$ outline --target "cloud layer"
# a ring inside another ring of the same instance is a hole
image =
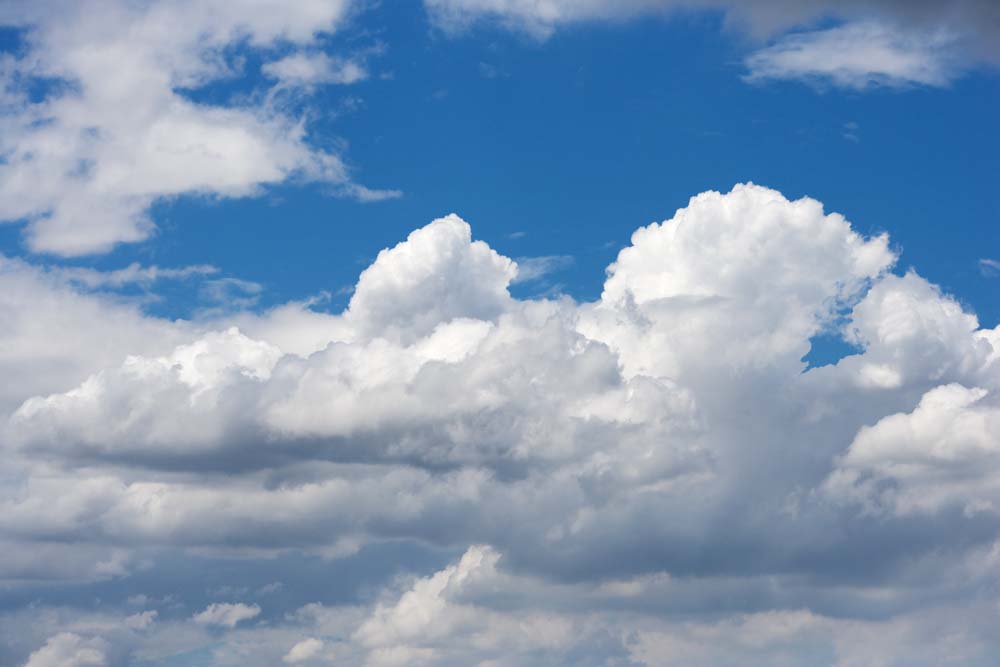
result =
[[[4,659],[36,667],[55,656],[82,664],[127,665],[202,650],[219,665],[606,665],[745,664],[930,665],[987,665],[997,649],[990,596],[998,577],[1000,330],[981,329],[974,315],[913,271],[898,275],[888,236],[865,237],[813,199],[788,200],[775,190],[750,184],[698,195],[666,221],[638,229],[610,267],[599,300],[516,299],[507,290],[523,269],[473,236],[470,225],[452,214],[415,231],[362,272],[347,309],[331,315],[294,302],[267,312],[217,315],[194,322],[160,320],[68,276],[9,259],[0,268],[0,302],[12,325],[0,330],[0,371],[46,370],[3,390],[0,578],[26,590],[43,582],[127,582],[186,558],[255,563],[261,586],[215,591],[206,600],[148,595],[110,610],[54,609],[0,613],[3,634],[29,626]],[[436,567],[406,574],[394,560],[367,593],[342,603],[295,604],[253,591],[314,560],[335,575],[354,555],[401,547],[435,555]],[[810,369],[803,360],[816,336],[838,334],[858,350],[834,364]],[[69,345],[51,331],[77,331]]]

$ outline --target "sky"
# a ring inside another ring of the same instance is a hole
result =
[[[0,498],[0,665],[15,667],[275,667],[279,665],[368,667],[993,666],[1000,646],[1000,232],[1000,7],[987,0],[809,0],[297,0],[0,0]]]

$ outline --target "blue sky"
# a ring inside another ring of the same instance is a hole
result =
[[[994,70],[985,67],[944,87],[916,86],[843,90],[822,82],[743,83],[745,55],[756,46],[747,36],[725,30],[719,13],[609,25],[580,25],[543,40],[488,24],[456,36],[441,33],[417,2],[367,10],[354,20],[350,34],[323,39],[324,49],[370,52],[371,77],[351,86],[324,86],[300,102],[310,115],[310,133],[320,145],[341,146],[359,181],[403,192],[398,200],[366,203],[329,196],[329,188],[313,184],[276,185],[257,197],[218,200],[191,194],[157,204],[154,216],[160,230],[152,240],[73,263],[116,268],[135,261],[165,265],[214,264],[229,275],[263,284],[263,302],[273,304],[349,287],[378,251],[400,239],[416,224],[454,211],[474,224],[477,236],[510,256],[570,255],[574,263],[537,290],[555,284],[573,297],[590,300],[599,296],[604,270],[637,226],[667,218],[694,193],[750,181],[778,189],[790,197],[814,196],[866,233],[888,230],[902,251],[902,267],[918,266],[924,275],[967,301],[987,325],[999,322],[994,282],[980,272],[979,259],[1000,253],[996,229],[997,205],[989,193],[998,176],[998,79]],[[192,98],[224,101],[264,85],[253,50],[237,47],[228,56],[250,59],[244,72],[191,93]],[[16,226],[4,228],[6,254],[24,255]],[[161,304],[164,314],[190,314],[191,301]]]
[[[1000,589],[1000,205],[1000,14],[993,3],[638,0],[215,1],[40,1],[0,5],[0,377],[0,664],[18,667],[212,667],[226,665],[468,666],[990,665],[996,654],[996,590]]]

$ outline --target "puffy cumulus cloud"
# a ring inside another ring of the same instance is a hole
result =
[[[85,639],[73,633],[61,633],[48,640],[44,646],[30,655],[24,667],[106,667],[105,643],[101,638]]]
[[[50,0],[6,3],[0,10],[0,24],[24,29],[25,48],[19,56],[7,56],[0,72],[8,99],[1,112],[0,221],[27,221],[27,240],[33,250],[71,256],[106,251],[116,244],[140,241],[155,231],[147,210],[158,199],[189,193],[225,197],[251,196],[265,186],[296,178],[327,182],[347,195],[368,199],[388,195],[355,184],[338,154],[312,145],[302,121],[268,102],[199,103],[184,93],[242,75],[231,50],[243,47],[265,53],[278,46],[309,47],[320,33],[334,31],[344,23],[352,6],[348,0],[314,0],[293,4],[266,1],[210,2],[169,1],[146,3],[105,0],[96,5]],[[303,76],[304,68],[286,60],[271,64],[277,77]],[[28,94],[29,89],[42,90],[41,101]]]
[[[202,611],[194,615],[193,620],[197,623],[203,625],[215,625],[231,628],[242,622],[256,617],[262,612],[258,605],[249,605],[241,603],[213,603]]]
[[[427,578],[418,581],[391,606],[379,606],[371,617],[357,631],[356,636],[364,645],[377,647],[398,645],[414,641],[426,641],[451,633],[452,626],[462,622],[463,610],[449,607],[449,601],[457,596],[473,577],[489,576],[494,573],[499,554],[488,547],[472,546],[463,556],[459,562]]]
[[[614,343],[629,371],[669,377],[685,377],[688,369],[699,374],[706,364],[731,368],[799,368],[812,336],[828,327],[845,305],[852,303],[869,282],[884,273],[896,261],[885,235],[865,240],[838,214],[825,214],[820,203],[807,197],[791,203],[779,193],[756,185],[742,185],[725,195],[713,191],[696,196],[669,221],[639,229],[633,234],[631,246],[623,250],[611,267],[600,301],[587,311],[582,329],[592,337],[614,341],[620,336],[644,338]],[[730,345],[733,329],[740,331],[741,345]],[[630,312],[632,323],[621,318]]]
[[[47,581],[99,582],[111,590],[183,558],[242,558],[260,569],[259,582],[238,582],[247,591],[280,578],[287,585],[261,609],[198,598],[129,622],[135,607],[122,611],[117,635],[99,624],[76,625],[59,616],[11,654],[16,665],[59,631],[106,638],[121,653],[156,662],[185,651],[210,650],[214,664],[274,665],[301,657],[301,664],[669,665],[681,659],[707,665],[746,664],[912,664],[945,654],[927,650],[928,627],[952,628],[963,640],[965,664],[988,665],[997,643],[979,621],[999,580],[995,393],[1000,385],[1000,329],[983,329],[973,314],[914,272],[898,275],[887,236],[864,237],[814,199],[789,200],[773,190],[749,184],[696,196],[667,221],[638,229],[609,269],[601,297],[594,302],[510,296],[518,266],[473,237],[468,224],[454,216],[438,219],[381,254],[362,274],[347,309],[331,315],[294,302],[266,312],[222,314],[196,322],[163,322],[55,274],[13,261],[6,266],[0,299],[15,324],[1,331],[23,369],[55,360],[51,374],[5,389],[0,488],[0,577],[21,588]],[[357,561],[379,571],[356,597],[338,607],[314,587],[296,604],[294,574],[317,558],[335,581]],[[803,360],[815,335],[838,333],[857,350],[833,364],[811,369]],[[402,545],[438,559],[419,571],[371,554]],[[69,348],[35,320],[81,332]],[[262,621],[205,626],[197,618],[234,619],[237,609]]]
[[[471,227],[457,216],[450,215],[412,233],[405,242],[380,252],[374,263],[362,273],[350,302],[347,315],[365,335],[408,341],[428,334],[438,324],[462,316],[484,320],[496,318],[511,300],[506,288],[517,274],[516,264],[498,254],[482,241],[471,242]]]
[[[171,445],[173,449],[197,446],[205,442],[217,442],[223,436],[220,431],[231,418],[220,420],[219,392],[231,383],[259,380],[268,377],[280,354],[278,349],[264,342],[249,339],[234,329],[211,333],[193,343],[178,347],[168,356],[156,358],[127,357],[120,369],[113,372],[103,372],[91,377],[77,389],[66,394],[28,400],[20,407],[13,417],[13,424],[38,423],[39,415],[58,413],[62,419],[49,425],[55,430],[46,437],[48,442],[72,442],[111,449],[137,444],[155,449]],[[162,412],[161,407],[180,399],[183,415],[175,411]],[[116,424],[114,437],[105,429],[108,424]]]
[[[129,356],[120,367],[95,374],[71,392],[26,400],[11,418],[9,436],[34,450],[55,447],[72,456],[178,460],[190,456],[196,463],[253,439],[259,465],[269,465],[268,456],[287,456],[289,440],[297,440],[307,456],[344,462],[385,459],[434,465],[477,464],[496,469],[534,460],[568,460],[580,455],[576,432],[622,430],[619,446],[642,447],[641,442],[672,427],[689,430],[696,427],[692,398],[668,381],[651,377],[622,378],[614,356],[604,344],[586,339],[573,329],[575,311],[569,302],[514,303],[505,289],[517,268],[480,241],[471,241],[469,225],[451,216],[413,233],[408,241],[384,253],[362,275],[347,312],[329,322],[328,333],[340,336],[309,356],[285,355],[272,343],[251,338],[236,329],[209,334],[162,357]],[[684,453],[664,452],[649,459],[667,467],[688,458]],[[661,406],[658,417],[647,420],[642,411],[655,404]],[[603,457],[595,441],[590,453]],[[469,378],[477,378],[470,393]]]
[[[865,354],[847,358],[840,363],[842,370],[849,371],[855,383],[870,387],[893,388],[920,387],[924,392],[935,382],[955,381],[996,384],[998,367],[998,330],[980,329],[976,316],[964,311],[959,303],[913,272],[901,276],[890,275],[873,287],[862,301],[854,307],[844,332],[845,339],[864,348]]]
[[[747,61],[750,80],[777,79],[819,80],[852,88],[865,88],[873,84],[904,85],[908,84],[945,85],[976,63],[1000,64],[1000,9],[990,0],[962,0],[946,3],[928,1],[881,0],[877,2],[816,0],[804,3],[790,0],[753,0],[746,2],[719,0],[424,0],[425,7],[436,24],[448,32],[457,32],[483,21],[497,21],[506,26],[544,39],[561,27],[583,22],[620,21],[642,16],[714,11],[723,11],[727,23],[747,29],[756,37],[781,35],[791,27],[808,25],[821,19],[838,18],[843,24],[832,29],[786,34],[773,44],[752,54]]]
[[[1000,511],[1000,411],[988,390],[951,384],[938,387],[926,393],[912,412],[891,415],[860,431],[826,485],[828,493],[859,500],[874,510],[886,510],[904,514],[936,511],[950,504],[957,505],[966,513]]]
[[[590,627],[586,617],[528,608],[514,615],[481,603],[487,593],[511,582],[498,576],[496,566],[501,556],[489,547],[474,546],[469,548],[459,561],[428,577],[419,579],[392,603],[378,605],[354,633],[354,639],[368,651],[364,664],[373,666],[422,665],[458,666],[473,663],[500,666],[562,664],[597,665],[625,665],[629,662],[620,638],[611,637],[612,651],[600,643],[608,629]]]

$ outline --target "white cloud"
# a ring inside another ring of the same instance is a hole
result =
[[[842,129],[842,136],[847,140],[856,143],[860,143],[859,128],[859,123],[852,121],[850,121],[843,124]]]
[[[932,378],[974,379],[988,364],[989,340],[976,332],[976,320],[915,276],[883,276],[895,259],[884,236],[865,240],[811,199],[788,202],[776,192],[756,186],[738,186],[731,194],[701,194],[666,223],[640,229],[612,267],[600,302],[578,305],[568,301],[515,301],[506,291],[515,265],[472,237],[468,225],[453,216],[436,221],[384,253],[362,275],[348,309],[342,315],[309,315],[294,308],[243,322],[243,328],[204,334],[159,356],[133,356],[92,376],[74,390],[26,400],[8,425],[9,440],[21,451],[189,470],[220,464],[264,470],[287,456],[344,465],[358,460],[378,465],[362,477],[346,476],[335,466],[305,487],[264,489],[247,480],[205,487],[158,476],[119,484],[113,474],[93,481],[84,504],[99,511],[64,515],[62,505],[10,504],[7,525],[79,525],[108,536],[200,543],[240,539],[277,547],[284,534],[320,547],[324,530],[365,532],[378,523],[390,535],[419,535],[426,520],[474,501],[479,524],[490,525],[493,508],[484,498],[502,499],[506,512],[531,512],[531,496],[576,506],[578,514],[564,519],[537,513],[529,520],[533,532],[570,543],[601,539],[601,512],[641,512],[642,503],[702,485],[709,505],[730,492],[718,476],[720,463],[742,456],[734,439],[743,427],[727,414],[729,404],[803,383],[801,410],[809,410],[808,401],[855,400],[828,396],[842,387],[911,390]],[[849,336],[868,350],[827,371],[829,387],[812,387],[816,373],[802,374],[810,338],[833,324],[853,304]],[[510,468],[529,474],[539,466],[549,471],[544,480],[504,481]],[[406,508],[373,502],[379,493],[413,495]],[[321,507],[351,498],[352,517],[323,514]],[[62,483],[57,475],[28,493],[44,493]],[[288,328],[310,333],[310,342],[289,341]],[[601,488],[597,505],[579,488]],[[442,463],[461,469],[445,475],[432,472]],[[402,510],[405,521],[384,523]],[[624,506],[604,505],[617,497]]]
[[[994,358],[997,348],[995,331],[980,330],[977,318],[963,309],[962,305],[911,271],[902,277],[891,275],[874,285],[864,299],[855,306],[843,333],[847,341],[863,347],[866,354],[842,360],[841,367],[855,374],[856,381],[864,385],[891,388],[919,386],[925,391],[940,383],[943,378],[952,378],[975,384],[985,383],[996,369]]]
[[[474,545],[466,552],[458,563],[436,573],[432,576],[418,581],[391,606],[379,606],[372,615],[357,631],[356,638],[365,645],[371,647],[402,646],[409,642],[423,642],[451,634],[454,624],[469,622],[474,612],[455,607],[448,602],[460,593],[472,577],[490,575],[494,570],[500,555],[488,547]]]
[[[213,603],[202,611],[194,615],[193,620],[197,623],[203,625],[214,625],[232,628],[243,621],[255,618],[262,612],[258,605],[248,605],[241,603]]]
[[[981,258],[978,263],[982,275],[989,277],[994,277],[1000,274],[1000,261],[988,258]]]
[[[411,233],[405,242],[380,252],[374,263],[362,273],[351,299],[346,317],[366,335],[407,341],[430,334],[437,325],[459,317],[491,319],[503,312],[511,302],[506,286],[516,277],[516,267],[510,259],[500,256],[482,241],[471,242],[470,226],[453,214]]]
[[[525,610],[517,617],[475,603],[475,597],[501,586],[495,567],[501,556],[489,547],[471,546],[458,562],[426,578],[419,579],[395,601],[387,605],[379,604],[355,632],[354,639],[369,651],[366,664],[377,666],[404,665],[459,665],[477,661],[487,664],[535,664],[542,661],[561,658],[568,649],[582,644],[575,619],[562,615]],[[600,655],[589,658],[596,664],[602,663]]]
[[[323,53],[296,53],[266,64],[261,68],[264,74],[279,81],[283,86],[312,86],[320,84],[351,84],[365,79],[369,76],[364,64],[356,60],[335,58]]]
[[[13,417],[14,423],[34,420],[36,416],[53,410],[62,413],[65,421],[50,434],[57,439],[62,428],[77,429],[81,437],[75,439],[79,444],[86,441],[103,448],[120,446],[127,442],[143,442],[150,451],[171,443],[182,451],[199,443],[216,442],[225,426],[217,420],[219,413],[219,389],[229,383],[259,380],[269,376],[281,352],[265,342],[250,340],[234,329],[211,334],[188,345],[179,346],[170,356],[155,358],[127,357],[119,372],[98,374],[67,395],[27,400]],[[188,409],[184,419],[178,420],[176,414],[162,413],[150,399],[160,393],[160,400],[168,401],[179,392],[185,395],[184,402]],[[117,423],[118,438],[109,439],[104,431],[104,424]],[[138,385],[143,387],[139,395],[131,393]],[[146,433],[139,440],[135,439],[139,432]]]
[[[135,630],[144,630],[150,627],[155,621],[158,615],[157,610],[146,610],[148,611],[139,612],[125,618],[123,624],[128,628]]]
[[[255,591],[255,595],[260,596],[269,595],[280,592],[284,586],[282,582],[271,582],[260,587]]]
[[[219,268],[209,265],[195,265],[176,268],[167,268],[156,266],[142,266],[137,263],[133,263],[124,268],[107,271],[100,271],[88,268],[55,266],[48,269],[49,273],[54,274],[62,280],[80,285],[92,289],[110,288],[117,289],[131,285],[147,287],[159,281],[172,280],[184,280],[194,277],[201,277],[219,273]]]
[[[218,590],[251,591],[280,577],[287,585],[269,601],[268,623],[238,623],[261,614],[256,605],[216,603],[183,620],[164,611],[140,632],[122,628],[137,609],[128,608],[117,621],[55,613],[12,653],[16,665],[58,632],[105,637],[112,657],[134,649],[152,663],[202,647],[220,664],[275,665],[308,637],[324,645],[303,663],[515,666],[655,664],[669,647],[696,664],[815,664],[817,658],[864,665],[862,645],[886,665],[937,663],[925,639],[935,622],[964,633],[965,665],[988,665],[996,642],[981,626],[980,591],[995,584],[999,551],[992,542],[1000,525],[995,394],[1000,388],[1000,329],[982,329],[975,316],[913,271],[897,276],[887,236],[863,237],[814,199],[789,200],[769,188],[741,184],[728,193],[702,192],[665,222],[640,228],[609,269],[600,300],[512,298],[515,264],[480,241],[457,215],[435,220],[384,252],[362,274],[348,308],[337,314],[314,312],[306,302],[194,322],[160,320],[45,270],[10,259],[0,266],[0,305],[10,324],[0,330],[0,371],[26,380],[4,387],[0,508],[0,578],[27,587],[38,581],[107,582],[187,557],[252,559],[260,579],[218,583]],[[388,544],[464,557],[408,576],[385,564],[374,601],[280,611],[300,590],[300,563],[323,557],[334,578],[341,558],[380,567],[367,551]],[[838,333],[859,349],[835,364],[808,369],[802,358],[820,333]]]
[[[118,632],[119,617],[77,609],[70,623],[107,630],[114,639],[80,642],[100,648],[108,664],[116,664],[115,655],[129,655],[133,661],[164,662],[195,650],[211,656],[212,664],[238,664],[242,667],[272,667],[276,664],[334,664],[352,667],[391,665],[453,667],[475,664],[504,667],[550,667],[555,664],[593,667],[670,666],[678,660],[701,665],[814,665],[818,660],[845,667],[868,665],[933,667],[954,662],[973,667],[988,667],[993,659],[995,611],[989,600],[981,600],[969,609],[942,603],[889,618],[845,618],[797,608],[742,613],[702,614],[683,616],[594,607],[596,600],[580,585],[554,586],[481,567],[464,568],[465,557],[396,591],[382,590],[382,602],[359,609],[308,604],[270,624],[229,630],[224,633],[206,632],[191,621],[155,626],[142,633]],[[425,618],[435,623],[430,632],[368,644],[354,637],[384,611],[404,603],[418,590],[447,579],[448,587],[426,600],[434,610]],[[12,638],[68,620],[71,609],[43,609],[21,614],[16,618],[0,615],[0,628]],[[979,553],[980,567],[997,566],[1000,550]],[[521,605],[513,610],[496,595],[517,590]],[[308,635],[321,632],[339,639],[326,643]],[[466,569],[473,580],[455,581],[456,570]],[[92,665],[60,662],[47,664]],[[996,579],[976,581],[987,585]]]
[[[906,514],[937,511],[949,505],[956,505],[968,514],[1000,511],[1000,409],[988,390],[951,384],[938,387],[926,393],[912,412],[885,417],[872,426],[862,428],[824,487],[832,496],[856,499],[874,511],[888,511]]]
[[[933,25],[945,23],[963,26],[971,35],[985,40],[996,27],[990,23],[999,15],[995,5],[988,0],[957,0],[945,6],[931,6],[915,4],[906,0],[819,2],[802,3],[795,0],[747,0],[739,3],[729,0],[424,0],[424,5],[434,20],[445,29],[462,29],[479,20],[492,19],[506,22],[508,26],[531,30],[544,35],[561,26],[583,21],[620,20],[640,16],[697,11],[724,11],[729,20],[744,23],[758,33],[779,30],[818,18],[834,16],[849,18],[873,14],[893,17],[897,20]]]
[[[32,394],[50,393],[71,383],[77,384],[89,375],[103,368],[121,363],[128,354],[166,353],[187,338],[192,329],[189,323],[163,321],[143,315],[135,305],[123,303],[103,294],[83,294],[72,283],[82,276],[84,283],[90,275],[47,271],[18,260],[0,256],[0,309],[6,325],[0,329],[0,372],[7,377],[19,377],[18,383],[3,383],[0,387],[0,412],[5,414]]]
[[[451,32],[464,30],[481,21],[493,19],[510,28],[523,31],[540,38],[545,38],[561,27],[583,22],[606,21],[619,21],[636,17],[704,9],[733,9],[741,18],[767,25],[795,20],[808,15],[810,11],[795,7],[794,3],[768,2],[731,3],[720,0],[456,0],[424,0],[424,4],[432,19],[442,29]],[[769,6],[786,4],[786,16],[782,17]]]
[[[549,255],[533,257],[520,257],[516,259],[517,273],[512,283],[523,283],[537,281],[549,275],[566,269],[574,263],[573,257],[568,255]]]
[[[885,235],[864,240],[840,214],[825,214],[820,203],[808,198],[790,202],[773,190],[749,184],[735,187],[731,193],[706,192],[695,197],[669,221],[638,229],[611,267],[600,301],[584,311],[581,331],[610,343],[630,371],[678,379],[702,374],[707,366],[800,368],[801,359],[808,351],[809,339],[829,326],[839,310],[856,300],[872,280],[878,278],[896,261]],[[739,331],[740,345],[731,345],[733,332]],[[631,321],[622,319],[622,313],[633,313]],[[781,265],[780,271],[766,268]]]
[[[70,633],[61,633],[50,638],[43,647],[32,653],[24,667],[106,667],[106,644],[101,638],[85,639],[78,635]]]
[[[294,645],[283,658],[283,662],[287,664],[295,664],[303,662],[312,658],[318,654],[324,648],[324,643],[320,640],[313,638],[307,638]]]
[[[962,73],[955,36],[944,29],[933,31],[914,31],[875,22],[858,22],[827,29],[784,35],[774,44],[755,52],[746,58],[745,63],[749,71],[745,80],[758,81],[781,79],[802,80],[856,89],[880,86],[898,87],[912,85],[945,86]]]
[[[442,29],[453,34],[488,21],[544,39],[560,29],[586,22],[618,22],[648,16],[688,15],[700,12],[722,12],[727,24],[741,28],[755,38],[777,37],[776,43],[751,55],[747,60],[750,80],[779,79],[806,79],[859,89],[875,85],[945,85],[977,64],[1000,65],[1000,8],[989,0],[958,0],[947,3],[916,3],[905,0],[799,2],[790,0],[543,0],[423,0],[430,17]],[[834,17],[844,24],[836,28],[784,34],[792,28],[803,29]]]
[[[182,92],[239,76],[239,65],[226,56],[227,49],[240,45],[264,51],[282,42],[309,47],[318,33],[338,30],[350,8],[348,0],[310,0],[306,2],[240,1],[133,3],[107,0],[98,10],[74,3],[42,2],[32,5],[20,3],[0,13],[0,23],[17,23],[28,29],[26,53],[15,61],[6,59],[6,87],[14,96],[27,81],[49,81],[46,99],[33,103],[25,95],[6,105],[0,119],[0,150],[6,158],[0,168],[0,220],[28,221],[27,240],[33,251],[76,255],[106,251],[117,244],[141,241],[156,231],[147,211],[156,200],[183,194],[242,197],[260,194],[261,188],[295,178],[329,182],[346,195],[371,200],[393,193],[370,190],[354,182],[338,155],[312,145],[302,121],[267,103],[233,102],[216,105],[194,102]]]
[[[804,610],[788,610],[736,615],[722,620],[697,620],[639,631],[633,656],[648,667],[666,667],[677,664],[736,665],[803,665],[828,664],[845,667],[917,665],[927,667],[957,662],[986,666],[989,659],[983,651],[982,635],[958,626],[947,616],[950,610],[941,609],[888,620],[858,620],[831,618]]]
[[[251,281],[229,277],[205,280],[198,290],[198,297],[210,305],[201,313],[235,311],[249,309],[255,305],[264,289],[262,285]]]

